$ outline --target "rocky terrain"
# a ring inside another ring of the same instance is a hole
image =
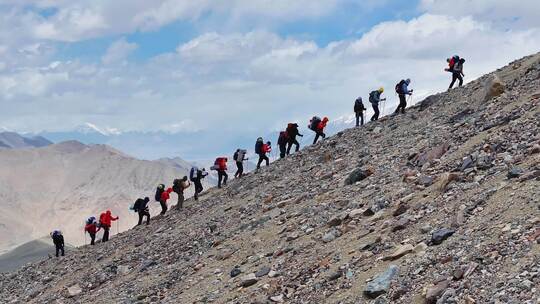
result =
[[[44,236],[54,229],[61,229],[64,233],[67,242],[76,245],[84,244],[85,238],[83,232],[84,222],[87,217],[98,214],[108,209],[120,216],[119,225],[113,227],[113,233],[131,228],[136,224],[136,219],[129,207],[137,197],[153,196],[158,183],[172,184],[173,179],[187,174],[191,167],[180,163],[174,165],[158,162],[137,160],[105,145],[87,145],[74,141],[70,141],[39,148],[9,149],[0,149],[0,200],[2,204],[2,211],[0,215],[0,251]],[[159,203],[152,203],[153,210],[159,209]],[[172,201],[176,201],[176,195],[172,195]],[[193,193],[190,187],[188,194]]]
[[[111,242],[94,247],[84,246],[68,252],[65,258],[46,260],[0,276],[0,298],[7,303],[297,303],[540,303],[540,53],[514,62],[461,88],[428,97],[403,115],[385,118],[361,128],[346,130],[243,179],[233,181],[224,189],[210,189],[199,202],[187,201],[187,208],[155,219],[151,225],[139,227],[114,237]]]

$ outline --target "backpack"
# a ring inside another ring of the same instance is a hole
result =
[[[255,147],[255,153],[257,154],[261,154],[262,152],[263,139],[260,137],[259,137],[256,142]]]
[[[239,162],[243,162],[245,158],[245,156],[247,152],[246,150],[240,149],[236,154],[236,158],[235,160]]]
[[[361,98],[359,98],[355,100],[354,111],[355,112],[361,112],[366,109],[365,108]]]
[[[226,166],[227,158],[223,157],[219,157],[215,159],[214,166],[210,169],[215,170],[226,170]]]
[[[278,145],[283,145],[287,143],[288,141],[288,133],[285,131],[281,131],[279,135],[278,141]]]
[[[405,83],[405,80],[401,80],[398,84],[396,84],[395,88],[395,92],[398,94],[404,94],[406,93],[402,91],[403,84]]]
[[[181,180],[179,179],[174,179],[173,184],[173,188],[172,186],[173,192],[177,193],[181,192],[181,189],[180,184]]]
[[[96,219],[94,216],[89,217],[86,221],[86,224],[91,224],[95,223]]]
[[[141,205],[145,201],[140,198],[136,200],[133,206],[133,209],[131,209],[135,212],[137,212],[141,209]]]
[[[369,102],[373,104],[376,103],[378,103],[378,101],[375,97],[375,94],[379,91],[372,91],[369,96]]]
[[[163,184],[159,184],[156,190],[155,197],[155,201],[159,202],[161,200],[161,196],[162,194],[165,190],[165,185]]]
[[[310,121],[309,129],[314,130],[312,131],[317,131],[317,128],[319,124],[321,121],[320,117],[316,116],[314,116]]]
[[[193,182],[195,182],[197,178],[198,168],[196,167],[192,167],[190,171],[190,180]]]

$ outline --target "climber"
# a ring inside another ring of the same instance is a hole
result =
[[[364,116],[363,111],[364,111],[368,110],[364,107],[363,101],[361,97],[359,97],[355,100],[354,109],[354,110],[356,118],[356,127],[357,127],[364,124]]]
[[[174,192],[178,195],[178,199],[176,207],[178,209],[182,209],[183,207],[183,203],[185,199],[184,196],[184,190],[185,190],[190,187],[191,184],[189,183],[188,178],[189,177],[185,176],[181,179],[175,179],[173,182],[173,186],[172,188]]]
[[[174,192],[172,188],[169,188],[161,194],[160,203],[162,210],[159,214],[163,215],[166,213],[168,209],[167,202],[170,198],[170,193]]]
[[[84,231],[87,232],[90,236],[91,240],[90,245],[95,245],[95,238],[97,233],[101,228],[97,225],[96,220],[97,219],[93,216],[91,216],[91,217],[87,219]]]
[[[212,169],[217,171],[218,175],[218,188],[221,188],[223,183],[224,186],[227,185],[228,175],[226,171],[227,171],[227,158],[225,157],[219,157],[215,159],[214,166],[213,165]]]
[[[463,77],[465,76],[463,72],[463,66],[465,62],[465,58],[459,58],[454,64],[452,69],[451,70],[449,69],[450,72],[452,72],[452,80],[449,87],[449,91],[453,86],[457,79],[458,81],[459,79],[459,86],[460,88],[463,84]]]
[[[296,138],[296,136],[304,137],[299,132],[297,123],[289,123],[286,130],[287,133],[288,143],[286,154],[289,155],[292,146],[295,145],[295,151],[298,152],[300,148],[300,145]]]
[[[149,209],[147,205],[150,200],[148,197],[143,198],[145,199],[138,198],[135,202],[133,207],[133,211],[137,212],[139,217],[138,224],[136,225],[141,225],[143,221],[143,219],[146,215],[147,219],[146,224],[149,225],[150,221],[150,216]]]
[[[202,170],[199,170],[197,166],[196,168],[195,166],[191,168],[190,173],[190,179],[194,184],[195,189],[194,195],[194,199],[197,200],[200,193],[204,190],[201,180],[207,176],[208,174],[205,170],[205,168],[202,168]]]
[[[316,144],[319,137],[326,138],[326,134],[324,134],[324,128],[326,128],[326,124],[328,123],[328,117],[324,117],[321,121],[320,117],[314,116],[313,117],[309,122],[309,128],[315,132],[315,139],[313,139],[313,144]]]
[[[60,251],[62,256],[66,255],[65,254],[64,247],[64,239],[61,231],[59,230],[55,230],[50,233],[50,235],[51,237],[55,246],[56,252],[56,257],[60,257],[59,256]]]
[[[260,156],[257,165],[256,170],[259,170],[262,162],[264,161],[266,162],[266,166],[269,166],[269,158],[265,155],[270,152],[271,152],[271,144],[270,142],[264,143],[263,138],[259,137],[256,142],[255,147],[255,153]]]
[[[371,117],[371,121],[377,121],[379,117],[380,112],[379,109],[379,103],[383,101],[386,101],[386,98],[381,98],[381,94],[384,92],[384,88],[382,87],[377,90],[371,92],[369,96],[369,100],[372,105],[374,111],[374,115]]]
[[[99,225],[104,231],[102,239],[102,242],[107,242],[109,239],[109,233],[112,223],[112,221],[115,221],[119,219],[119,217],[113,217],[110,210],[105,211],[107,212],[103,212],[100,216],[99,221]]]
[[[286,131],[281,131],[279,134],[278,140],[277,142],[280,152],[280,158],[284,158],[286,154],[287,148],[288,139],[288,135]]]
[[[405,109],[407,105],[406,100],[406,95],[412,95],[413,89],[409,90],[408,87],[411,81],[410,79],[405,79],[407,80],[402,80],[397,84],[396,85],[395,90],[399,97],[400,102],[396,110],[395,109],[395,114],[397,114],[401,111],[402,114],[405,114]]]
[[[246,150],[241,149],[237,149],[233,156],[234,161],[235,160],[237,168],[237,170],[235,173],[235,178],[241,178],[243,174],[244,169],[243,166],[243,162],[250,159],[245,157],[247,152]]]

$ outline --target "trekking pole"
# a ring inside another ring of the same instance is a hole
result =
[[[118,235],[119,233],[119,218],[116,222],[117,232]]]
[[[83,232],[82,230],[84,237],[84,244],[87,245],[86,236],[86,234],[83,228]]]

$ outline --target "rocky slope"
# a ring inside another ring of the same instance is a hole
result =
[[[0,150],[0,200],[2,204],[2,211],[0,215],[0,251],[43,236],[53,229],[58,228],[64,231],[67,242],[77,245],[84,244],[83,224],[86,218],[91,215],[97,215],[101,212],[110,208],[114,214],[120,215],[119,230],[125,230],[132,227],[136,222],[129,207],[137,197],[152,196],[158,183],[172,184],[173,179],[187,174],[190,167],[174,166],[156,162],[137,160],[105,145],[85,145],[75,141],[71,141],[36,149],[14,149]],[[152,207],[159,209],[159,204],[153,202]],[[176,200],[175,194],[172,200]]]
[[[2,276],[0,296],[6,303],[83,303],[97,301],[104,303],[472,303],[538,303],[540,299],[540,211],[540,58],[538,54],[517,61],[462,88],[431,96],[403,115],[384,119],[361,128],[347,130],[242,179],[233,181],[224,190],[212,189],[197,202],[189,202],[185,211],[174,211],[146,226],[123,233],[105,245],[85,246],[69,252],[67,257],[43,261]]]

